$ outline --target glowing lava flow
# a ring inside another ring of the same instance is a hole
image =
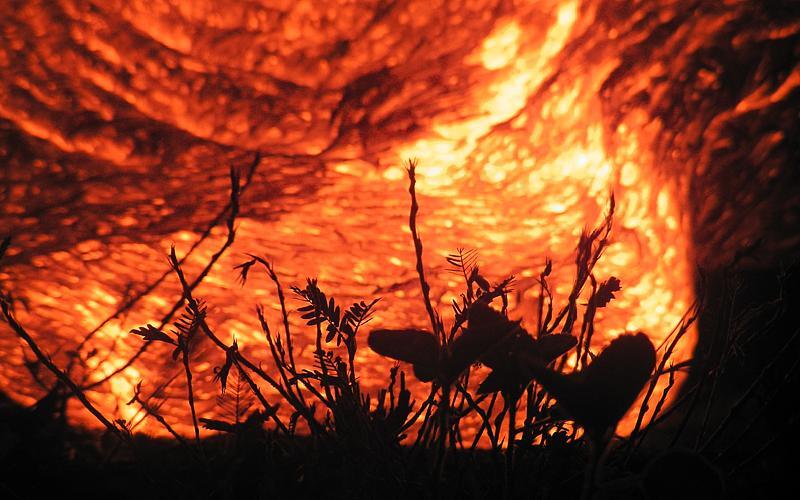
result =
[[[420,157],[421,190],[441,203],[453,200],[450,210],[435,211],[426,222],[428,236],[441,227],[451,231],[469,227],[462,239],[478,249],[495,276],[512,273],[520,276],[525,290],[516,313],[534,322],[535,286],[531,286],[546,255],[556,258],[557,297],[565,301],[574,269],[570,259],[582,227],[596,223],[613,189],[620,206],[611,245],[596,269],[597,277],[618,276],[625,285],[620,298],[597,318],[601,335],[593,342],[598,349],[622,331],[646,331],[657,347],[666,341],[692,302],[692,279],[689,261],[688,221],[679,211],[676,188],[659,177],[648,153],[647,135],[626,123],[618,125],[618,144],[611,145],[604,138],[598,91],[612,65],[602,65],[567,76],[541,93],[541,82],[552,72],[577,17],[578,2],[568,2],[558,7],[551,26],[540,39],[526,38],[517,19],[499,23],[474,56],[488,70],[499,71],[501,76],[476,92],[481,105],[478,117],[432,126],[435,139],[421,138],[401,148],[402,155]],[[696,341],[691,335],[677,344],[675,362],[689,358]],[[628,417],[619,431],[628,432],[636,420]],[[667,383],[665,376],[657,387],[658,395]],[[400,174],[389,170],[386,175],[400,178]],[[533,248],[540,252],[529,261]]]
[[[622,331],[644,330],[658,346],[678,323],[692,301],[689,224],[680,204],[685,197],[680,179],[664,177],[651,150],[656,134],[636,112],[611,126],[602,99],[602,86],[619,62],[607,45],[598,60],[576,37],[594,23],[597,12],[578,2],[539,2],[515,7],[479,5],[474,12],[451,12],[446,30],[429,2],[413,3],[357,27],[364,15],[358,8],[318,8],[304,1],[281,15],[205,4],[206,9],[162,2],[112,2],[91,8],[79,1],[58,2],[66,24],[35,1],[15,15],[19,25],[2,60],[23,67],[4,82],[0,111],[10,137],[24,136],[27,149],[13,158],[28,168],[8,182],[50,198],[35,206],[20,194],[7,205],[21,220],[13,225],[22,236],[3,277],[14,294],[29,306],[18,316],[62,366],[75,354],[84,359],[74,376],[95,382],[122,365],[140,346],[127,332],[148,322],[156,323],[178,296],[172,277],[122,315],[109,321],[80,353],[71,352],[81,339],[129,297],[166,271],[164,255],[173,241],[183,256],[225,201],[227,164],[245,165],[254,149],[266,154],[245,199],[234,245],[196,292],[209,303],[208,318],[226,340],[236,337],[245,352],[263,360],[265,351],[252,306],[265,303],[277,323],[278,301],[267,279],[253,277],[245,290],[238,288],[232,268],[246,251],[269,255],[286,286],[317,275],[323,288],[343,302],[376,295],[384,297],[373,326],[396,327],[426,324],[413,271],[414,257],[406,226],[408,205],[403,161],[410,156],[420,159],[421,228],[436,304],[445,315],[459,285],[447,271],[444,256],[459,246],[479,249],[484,275],[496,279],[515,273],[519,289],[511,315],[534,321],[535,280],[547,257],[553,258],[557,300],[572,284],[572,254],[582,228],[597,223],[613,189],[619,206],[612,243],[596,271],[599,280],[614,275],[622,280],[623,292],[598,318],[597,348]],[[108,415],[134,422],[138,430],[159,433],[159,427],[125,404],[140,379],[149,393],[161,386],[161,411],[188,432],[183,384],[166,352],[154,350],[89,395]],[[0,371],[0,385],[19,401],[30,404],[43,393],[23,369],[26,353],[4,328],[0,346],[10,360]],[[206,345],[195,354],[199,414],[217,413],[212,367],[221,363],[221,353]],[[363,347],[357,360],[365,388],[384,386],[389,364]],[[219,227],[192,253],[185,270],[195,276],[225,239]],[[696,339],[688,335],[677,348],[675,363],[689,357]],[[90,417],[73,406],[72,422],[95,426]],[[442,28],[447,41],[419,34]],[[301,356],[311,365],[310,341]]]

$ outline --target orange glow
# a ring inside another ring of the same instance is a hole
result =
[[[624,290],[597,318],[596,349],[624,331],[645,330],[658,348],[693,302],[692,255],[685,174],[669,176],[655,147],[666,126],[643,109],[609,101],[603,86],[618,67],[624,50],[643,36],[627,24],[608,30],[594,2],[542,0],[497,7],[481,1],[454,8],[429,1],[408,2],[373,20],[372,2],[236,2],[106,1],[59,0],[53,9],[48,2],[27,1],[17,12],[0,6],[8,43],[0,47],[0,118],[35,151],[18,161],[5,210],[18,237],[0,278],[19,300],[18,317],[60,366],[65,366],[76,344],[127,299],[168,270],[164,256],[172,243],[183,256],[226,202],[228,165],[245,165],[257,150],[264,158],[243,201],[236,241],[196,292],[209,304],[208,319],[226,343],[234,338],[253,359],[267,359],[253,307],[264,304],[272,325],[279,325],[279,306],[270,280],[256,276],[241,290],[232,269],[249,252],[268,255],[286,287],[315,275],[327,292],[343,302],[374,296],[383,297],[372,327],[425,326],[407,221],[409,204],[403,160],[419,159],[420,230],[435,304],[446,319],[458,284],[447,271],[444,256],[458,247],[479,249],[483,275],[496,280],[515,273],[520,293],[513,298],[511,316],[535,322],[536,278],[547,257],[553,258],[556,302],[563,301],[573,278],[573,252],[582,228],[597,224],[613,190],[618,206],[611,245],[595,271],[599,280],[620,277]],[[182,382],[168,352],[156,349],[88,395],[110,416],[134,422],[137,431],[161,433],[160,427],[126,404],[138,380],[148,394],[165,383],[163,411],[181,432],[191,433]],[[125,314],[108,322],[81,351],[87,369],[74,372],[78,379],[99,380],[119,367],[141,346],[127,331],[149,322],[156,324],[180,294],[172,275]],[[0,349],[9,360],[0,369],[0,385],[21,403],[30,404],[43,394],[23,366],[30,355],[1,324]],[[198,414],[215,415],[214,370],[224,354],[202,343],[196,352]],[[362,345],[357,360],[363,387],[373,391],[385,385],[390,364]],[[760,88],[738,103],[737,114],[765,105],[800,85],[797,69],[776,89]],[[226,238],[224,227],[216,227],[185,263],[188,276],[196,276]],[[631,97],[671,69],[654,62],[623,93]],[[675,363],[689,358],[696,341],[694,331],[677,346]],[[70,416],[73,423],[96,427],[96,422],[75,403]],[[311,336],[294,316],[296,331],[307,335],[301,358],[311,366]],[[725,17],[721,15],[696,31],[698,45]]]

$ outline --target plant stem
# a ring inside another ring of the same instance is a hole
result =
[[[510,397],[508,413],[508,441],[506,451],[506,497],[510,499],[513,495],[514,485],[514,473],[513,469],[516,428],[516,414],[518,398]]]
[[[195,440],[198,447],[200,446],[200,441],[199,428],[196,414],[192,378],[192,374],[189,362],[188,339],[185,339],[182,351],[183,364],[187,382],[188,401],[191,413],[195,436]]]
[[[409,219],[409,226],[411,231],[415,249],[416,259],[416,268],[419,278],[423,299],[431,324],[434,333],[438,333],[436,316],[430,300],[430,287],[425,278],[423,260],[423,248],[422,241],[418,234],[416,223],[416,219],[419,208],[417,201],[415,188],[416,182],[415,172],[416,166],[416,161],[410,160],[408,164],[409,188],[409,192],[411,199],[411,205]]]
[[[130,441],[130,437],[127,433],[122,431],[105,417],[88,399],[83,391],[63,371],[58,368],[48,356],[44,354],[33,339],[27,332],[16,320],[11,313],[9,305],[7,301],[0,298],[0,307],[6,320],[18,336],[26,342],[40,362],[46,367],[63,383],[67,386],[88,411],[112,433],[121,439]]]

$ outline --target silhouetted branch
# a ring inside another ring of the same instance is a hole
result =
[[[226,221],[226,226],[228,230],[226,239],[222,246],[212,256],[198,275],[189,286],[192,291],[199,286],[219,259],[233,243],[235,239],[235,219],[239,212],[239,201],[242,189],[239,175],[232,166],[230,171],[231,187],[230,200],[224,212],[229,212]],[[85,386],[84,389],[90,389],[103,384],[135,363],[148,348],[149,344],[145,342],[135,354],[119,367],[104,377]],[[171,319],[177,311],[183,304],[183,297],[173,305],[167,314],[161,318],[159,329],[163,328]],[[248,184],[260,159],[258,156],[248,174]],[[176,264],[180,266],[185,261],[186,256]]]
[[[15,319],[10,309],[10,305],[4,297],[0,296],[0,306],[6,321],[20,338],[25,341],[40,362],[57,377],[59,381],[63,383],[93,416],[107,428],[112,433],[123,440],[130,440],[129,434],[122,431],[105,417],[88,399],[82,389],[77,386],[63,371],[56,366],[48,356],[44,354],[33,339],[21,325]]]
[[[227,204],[212,220],[198,238],[190,247],[187,252],[181,259],[181,266],[193,253],[211,234],[214,227],[224,220],[229,227],[231,218],[237,216],[239,199],[249,186],[256,170],[261,160],[261,155],[257,151],[250,166],[247,171],[247,175],[244,183],[235,197],[231,195]],[[101,330],[109,323],[131,309],[138,302],[154,290],[170,275],[171,271],[167,270],[147,286],[119,305],[116,310],[104,319],[88,333],[84,337],[74,350],[79,353],[87,343]],[[162,320],[162,328],[181,307],[183,300],[178,300]],[[71,361],[66,371],[69,373],[72,365]]]

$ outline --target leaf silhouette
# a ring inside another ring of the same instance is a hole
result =
[[[430,332],[412,329],[398,330],[375,330],[368,336],[368,344],[374,351],[384,356],[413,364],[415,376],[422,381],[430,381],[439,376],[444,384],[452,382],[467,368],[478,361],[490,362],[493,352],[497,345],[517,332],[522,331],[518,321],[511,321],[506,316],[490,307],[487,303],[480,301],[470,305],[468,325],[459,336],[451,342],[447,359],[440,360],[440,348],[436,336]]]
[[[640,332],[636,334],[625,334],[613,340],[595,359],[590,365],[580,372],[566,375],[552,370],[541,364],[531,364],[529,368],[535,379],[557,400],[559,404],[574,420],[585,428],[588,433],[596,438],[613,429],[631,406],[649,378],[655,366],[656,356],[653,344],[645,334]]]
[[[232,433],[236,431],[236,425],[232,423],[220,420],[205,418],[202,417],[198,419],[203,425],[204,429],[214,430],[216,431]]]
[[[224,365],[216,370],[214,381],[220,380],[221,390],[222,394],[225,394],[227,383],[227,379],[235,358],[238,347],[237,342],[234,340],[232,345],[226,350],[226,361]]]
[[[257,263],[257,258],[253,258],[250,260],[245,262],[238,265],[234,266],[234,269],[239,269],[240,273],[239,279],[242,286],[245,285],[250,271],[253,266]]]
[[[255,396],[242,373],[242,369],[237,366],[232,372],[228,374],[228,382],[225,393],[216,396],[216,401],[219,413],[217,415],[224,418],[228,421],[238,424],[245,420],[246,417],[255,403]]]
[[[445,373],[450,380],[455,379],[460,373],[471,365],[481,360],[500,342],[521,329],[518,321],[511,321],[501,313],[491,308],[488,304],[478,301],[470,307],[468,326],[451,344],[451,355],[446,364]]]
[[[577,344],[577,340],[574,336],[566,334],[555,334],[545,335],[538,339],[533,339],[523,328],[521,334],[507,342],[500,348],[484,359],[484,363],[493,370],[477,389],[479,394],[503,391],[511,395],[519,395],[529,383],[532,377],[528,366],[532,364],[539,365],[547,365],[570,350]]]
[[[534,341],[534,344],[530,347],[529,356],[536,358],[547,364],[555,360],[573,348],[577,343],[576,337],[568,334],[552,334],[545,335]]]
[[[601,283],[593,299],[596,307],[601,308],[606,307],[611,300],[615,298],[614,293],[621,290],[621,283],[619,279],[613,276]]]
[[[177,346],[177,343],[167,334],[150,324],[130,331],[130,333],[140,336],[146,341],[162,341]]]
[[[380,329],[370,332],[368,339],[368,344],[371,349],[382,356],[413,364],[415,376],[422,381],[427,382],[433,380],[436,375],[439,356],[439,343],[434,334],[423,330],[411,329],[396,330]]]
[[[450,254],[446,257],[446,261],[452,266],[448,271],[468,277],[471,273],[477,262],[477,251],[474,249],[466,249],[458,248],[456,253]]]

